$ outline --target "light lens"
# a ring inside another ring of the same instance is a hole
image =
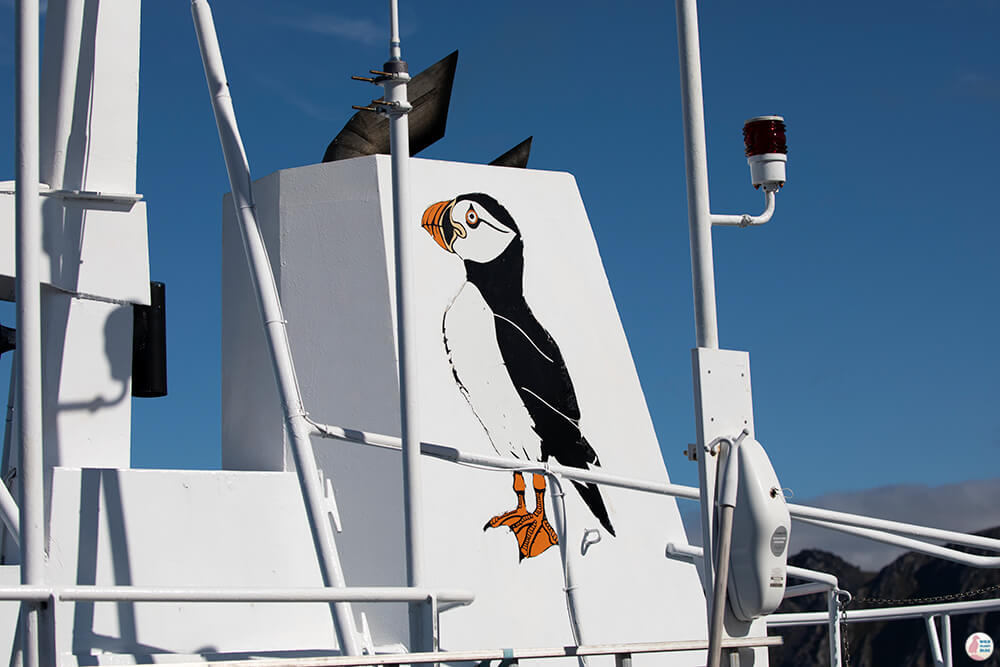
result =
[[[771,153],[787,154],[787,150],[784,119],[779,116],[764,116],[750,119],[744,125],[743,131],[746,153],[746,157]]]

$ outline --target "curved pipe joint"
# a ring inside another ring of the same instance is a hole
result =
[[[775,199],[776,186],[764,185],[765,203],[765,210],[759,216],[752,216],[748,214],[730,215],[711,214],[711,220],[712,225],[727,226],[734,226],[743,227],[760,225],[769,221],[773,215],[775,207]]]

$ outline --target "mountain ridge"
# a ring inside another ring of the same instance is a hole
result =
[[[816,549],[806,549],[789,558],[790,565],[831,573],[838,577],[841,588],[848,590],[854,598],[847,608],[849,616],[851,610],[889,606],[876,600],[905,600],[911,603],[916,599],[956,594],[965,594],[1000,585],[1000,570],[974,568],[913,552],[907,552],[876,572],[866,572],[832,553]],[[851,666],[934,667],[924,621],[917,618],[889,622],[851,623],[846,627]],[[784,646],[771,649],[769,662],[774,667],[788,667],[810,665],[829,665],[828,632],[826,625],[782,628],[774,631],[785,639]],[[964,642],[972,632],[984,631],[996,637],[1000,634],[1000,611],[951,616],[952,636],[952,653],[957,665],[965,657]],[[786,599],[775,613],[827,610],[823,594]],[[1000,525],[974,534],[1000,539]],[[989,554],[986,550],[949,545],[956,550],[983,555]],[[1000,597],[1000,588],[987,593],[969,599],[986,599]],[[999,659],[995,656],[987,664],[995,664]]]

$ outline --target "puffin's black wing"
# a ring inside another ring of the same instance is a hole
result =
[[[540,438],[543,460],[553,457],[561,464],[584,469],[601,465],[598,456],[579,429],[580,412],[572,382],[557,344],[524,303],[523,307],[494,314],[498,344],[510,377],[533,422],[533,428]],[[608,531],[616,535],[599,489],[595,484],[573,483],[590,509]]]

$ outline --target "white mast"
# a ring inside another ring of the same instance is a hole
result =
[[[16,100],[16,278],[15,283],[16,317],[16,399],[18,418],[20,501],[20,571],[22,584],[40,586],[45,585],[43,458],[42,446],[41,317],[40,275],[41,233],[39,182],[39,0],[19,0],[16,4]],[[22,636],[23,664],[32,667],[40,665],[40,629],[42,612],[38,604],[25,603],[22,613]]]
[[[400,409],[403,469],[404,519],[407,586],[420,587],[424,580],[422,537],[422,486],[420,440],[415,380],[418,376],[416,335],[409,323],[416,320],[414,311],[417,300],[412,292],[414,283],[405,249],[412,246],[410,239],[416,228],[411,222],[409,195],[409,134],[407,114],[411,108],[407,99],[408,66],[401,56],[397,0],[390,0],[390,60],[383,65],[384,75],[375,81],[385,88],[385,111],[389,117],[394,228],[394,246]],[[430,634],[424,626],[424,611],[420,605],[410,605],[410,651],[433,650],[425,642]]]

